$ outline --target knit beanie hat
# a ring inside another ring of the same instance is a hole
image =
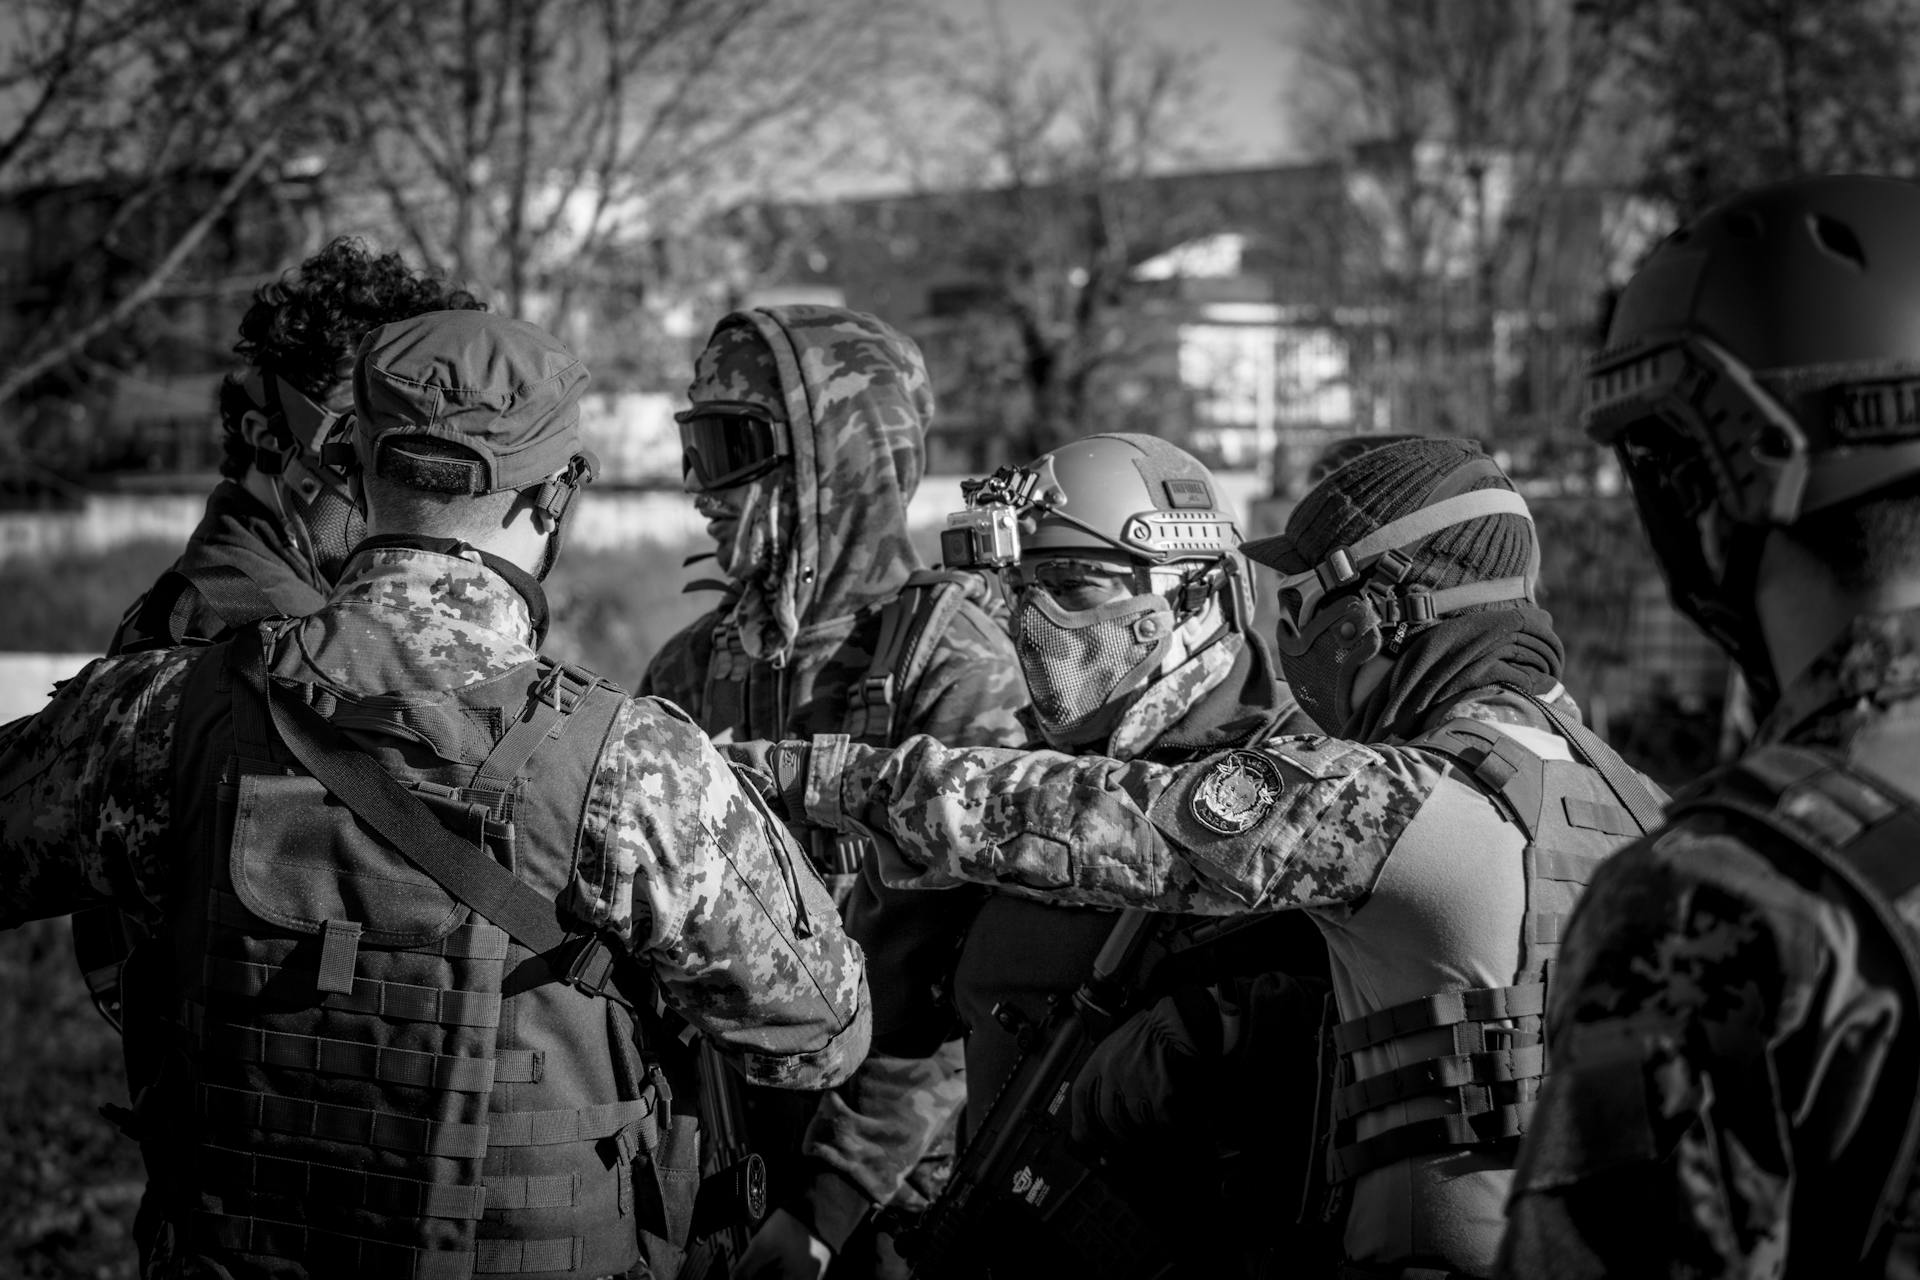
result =
[[[1288,574],[1304,572],[1319,564],[1332,550],[1353,545],[1375,530],[1429,504],[1428,497],[1458,468],[1473,462],[1491,463],[1473,440],[1415,437],[1397,440],[1360,454],[1327,475],[1293,510],[1283,534],[1243,544],[1242,550],[1254,560]],[[1465,521],[1442,529],[1402,551],[1413,563],[1405,584],[1443,589],[1464,583],[1526,574],[1532,563],[1535,535],[1530,521],[1518,514],[1499,514]],[[1462,488],[1460,493],[1489,488],[1514,489],[1509,479],[1495,468]]]

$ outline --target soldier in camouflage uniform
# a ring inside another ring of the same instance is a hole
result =
[[[366,331],[429,311],[482,308],[472,295],[407,267],[397,254],[372,255],[360,241],[342,238],[331,243],[280,279],[259,289],[241,322],[236,352],[250,368],[221,381],[219,409],[225,444],[221,481],[210,494],[203,519],[166,575],[128,609],[108,653],[219,640],[232,628],[269,616],[301,616],[318,609],[365,526],[343,476],[320,458],[320,447],[339,416],[351,407],[350,368],[355,349]]]
[[[470,311],[441,311],[374,330],[355,364],[355,451],[366,488],[371,532],[318,612],[246,629],[232,642],[99,660],[62,686],[44,712],[0,728],[0,849],[6,887],[0,927],[110,901],[167,936],[179,991],[166,1074],[125,1120],[140,1136],[164,1219],[147,1251],[146,1275],[445,1275],[487,1272],[604,1274],[634,1265],[651,1193],[639,1180],[673,1121],[657,1089],[578,1111],[524,1110],[594,1079],[637,1083],[627,1005],[650,1005],[652,987],[756,1083],[806,1090],[844,1081],[865,1053],[871,1026],[862,959],[798,846],[677,709],[537,658],[547,616],[539,581],[557,554],[569,501],[593,471],[576,429],[584,369],[558,342],[531,325]],[[316,778],[288,725],[328,724],[351,768],[442,779],[393,789],[441,805],[398,839],[327,816],[365,801]],[[501,1041],[534,1045],[502,1054],[482,1079],[437,1045],[497,1024]],[[419,955],[360,922],[426,908],[446,918]],[[277,964],[242,964],[204,947],[220,936],[254,957],[290,928],[299,940],[308,913],[329,916]],[[480,1122],[430,1123],[404,1099],[443,1097],[478,1090]],[[459,874],[420,870],[431,827],[461,850]],[[585,949],[515,954],[511,940],[564,930]],[[425,964],[426,987],[369,979],[367,965]],[[320,1037],[248,1029],[285,1017],[316,1018]],[[491,884],[499,901],[462,928],[474,885]],[[492,792],[474,788],[510,742],[531,755],[502,763]],[[533,1221],[571,1223],[572,1239],[524,1239]],[[570,1151],[574,1173],[519,1177]],[[216,1122],[214,1104],[237,1097],[250,1109]],[[208,1085],[241,1071],[254,1093]],[[353,870],[369,859],[381,870],[369,890]],[[580,1217],[604,1178],[604,1214]],[[601,726],[568,731],[591,708]],[[483,1186],[448,1174],[470,1164]],[[479,973],[471,991],[446,973]]]
[[[1920,876],[1920,288],[1920,185],[1862,176],[1803,179],[1731,198],[1667,239],[1626,287],[1588,379],[1587,430],[1616,449],[1675,601],[1736,659],[1766,714],[1749,754],[1676,796],[1667,827],[1602,868],[1569,928],[1548,1020],[1554,1070],[1522,1152],[1501,1268],[1506,1276],[1914,1276],[1920,1264],[1912,1149],[1920,1068],[1912,890]]]
[[[890,610],[923,564],[908,536],[907,505],[921,478],[934,395],[914,342],[873,316],[836,307],[778,306],[734,312],[719,323],[700,355],[681,421],[688,487],[714,538],[725,592],[720,605],[671,639],[649,665],[640,689],[677,703],[721,741],[843,733],[882,745],[918,732],[961,745],[1013,745],[1028,740],[1015,715],[1027,700],[1012,646],[979,577],[955,574],[953,589],[965,592],[882,699],[872,670]],[[965,1095],[950,1006],[922,997],[947,980],[954,942],[980,901],[976,891],[931,895],[894,892],[857,871],[862,845],[828,836],[816,850],[841,868],[846,925],[873,960],[876,1050],[853,1082],[824,1100],[825,1118],[844,1140],[829,1148],[808,1142],[804,1168],[796,1175],[778,1147],[799,1142],[804,1118],[768,1123],[769,1099],[752,1099],[780,1205],[745,1262],[744,1274],[812,1273],[807,1235],[838,1252],[876,1204],[924,1204],[924,1189],[907,1180],[924,1154],[950,1132]]]
[[[1278,646],[1286,682],[1326,734],[1284,738],[1179,764],[946,747],[919,737],[886,754],[829,739],[740,750],[777,775],[803,772],[806,820],[891,836],[878,858],[889,880],[926,886],[981,880],[1051,901],[1213,914],[1306,909],[1329,943],[1343,1070],[1330,1168],[1351,1202],[1344,1240],[1350,1274],[1394,1276],[1426,1270],[1485,1276],[1492,1269],[1516,1144],[1540,1077],[1539,1016],[1558,921],[1593,864],[1639,826],[1622,808],[1631,802],[1651,824],[1651,806],[1631,772],[1579,725],[1558,679],[1563,648],[1532,599],[1538,552],[1526,506],[1495,464],[1467,442],[1411,439],[1368,452],[1330,474],[1293,512],[1284,535],[1245,544],[1244,553],[1284,573]],[[1131,1105],[1124,1078],[1114,1099],[1097,1089],[1084,1105],[1111,1114]]]

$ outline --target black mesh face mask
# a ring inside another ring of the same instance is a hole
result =
[[[1132,595],[1085,609],[1066,611],[1042,590],[1028,590],[1019,597],[1015,622],[1016,647],[1036,715],[1051,742],[1076,745],[1102,737],[1112,717],[1100,713],[1118,707],[1118,699],[1141,685],[1155,671],[1177,625],[1170,603],[1158,594]]]

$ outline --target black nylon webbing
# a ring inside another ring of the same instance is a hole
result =
[[[1408,1001],[1337,1025],[1334,1029],[1335,1044],[1344,1055],[1413,1032],[1468,1021],[1483,1022],[1542,1014],[1544,1008],[1545,984],[1533,983],[1497,988],[1485,988],[1441,993]]]
[[[493,1203],[493,1185],[440,1183],[208,1145],[200,1149],[200,1167],[231,1207],[234,1196],[276,1196],[294,1200],[312,1199],[394,1216],[442,1218],[476,1222]]]
[[[495,1081],[495,1063],[491,1058],[436,1054],[373,1044],[232,1025],[208,1027],[201,1041],[209,1052],[234,1060],[412,1087],[462,1093],[488,1094]]]
[[[1625,764],[1614,751],[1589,730],[1557,708],[1528,691],[1516,690],[1531,701],[1548,719],[1569,743],[1582,762],[1597,772],[1638,826],[1641,834],[1652,832],[1660,826],[1664,817],[1661,804],[1648,789],[1644,781]]]
[[[584,1241],[577,1237],[539,1240],[482,1238],[476,1242],[477,1258],[474,1270],[478,1274],[571,1271],[579,1265],[584,1251]]]
[[[538,1111],[512,1111],[491,1116],[487,1140],[492,1147],[544,1146],[580,1142],[596,1142],[613,1134],[634,1121],[651,1114],[654,1104],[650,1097],[617,1101],[584,1108]]]
[[[555,904],[521,880],[475,844],[451,833],[421,800],[392,778],[377,761],[347,744],[322,716],[272,688],[256,631],[252,644],[235,643],[235,662],[245,664],[245,677],[252,692],[267,704],[280,741],[326,790],[455,898],[501,928],[528,949],[540,954],[560,948],[570,937],[555,919]]]
[[[238,1252],[299,1260],[309,1265],[311,1274],[360,1277],[364,1280],[469,1280],[476,1270],[477,1254],[465,1251],[420,1249],[409,1246],[265,1219],[199,1211],[194,1214],[192,1233],[196,1242]]]
[[[1472,1085],[1487,1085],[1540,1077],[1545,1071],[1545,1047],[1537,1045],[1431,1058],[1355,1081],[1336,1090],[1334,1118],[1344,1120],[1366,1111],[1436,1091]]]
[[[488,1176],[485,1186],[485,1207],[489,1210],[509,1211],[573,1207],[577,1202],[578,1174],[517,1177]]]
[[[1410,1158],[1437,1152],[1492,1143],[1521,1136],[1534,1107],[1533,1101],[1498,1106],[1474,1114],[1441,1116],[1411,1122],[1357,1142],[1330,1150],[1327,1173],[1332,1181],[1346,1181]]]
[[[502,996],[496,992],[451,990],[357,978],[351,993],[326,993],[318,1002],[324,1007],[438,1025],[488,1027],[499,1025]],[[270,994],[273,978],[286,971],[278,966],[213,957],[206,960],[203,971],[205,985],[209,990],[255,998]],[[300,987],[300,999],[310,999],[314,988],[308,983]]]
[[[212,611],[220,618],[224,629],[231,629],[280,615],[282,611],[250,575],[230,564],[210,564],[190,569],[177,569],[172,571],[198,592]],[[175,602],[174,615],[179,618],[185,599],[184,595]]]
[[[488,1145],[489,1125],[429,1121],[413,1116],[278,1096],[208,1084],[200,1085],[200,1106],[208,1122],[218,1125],[254,1129],[410,1153],[470,1160],[484,1155]]]

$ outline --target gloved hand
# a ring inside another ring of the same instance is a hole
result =
[[[1097,1046],[1071,1088],[1070,1134],[1077,1142],[1098,1145],[1207,1141],[1209,1115],[1216,1096],[1223,1055],[1223,1023],[1219,1005],[1206,987],[1192,986],[1177,991],[1126,1021]]]
[[[799,1218],[783,1208],[775,1208],[759,1226],[732,1271],[733,1280],[819,1280],[834,1255],[824,1243],[815,1238]]]
[[[812,745],[803,739],[779,742],[759,741],[716,743],[715,747],[733,768],[736,774],[756,788],[778,815],[790,822],[804,820],[804,793]]]

